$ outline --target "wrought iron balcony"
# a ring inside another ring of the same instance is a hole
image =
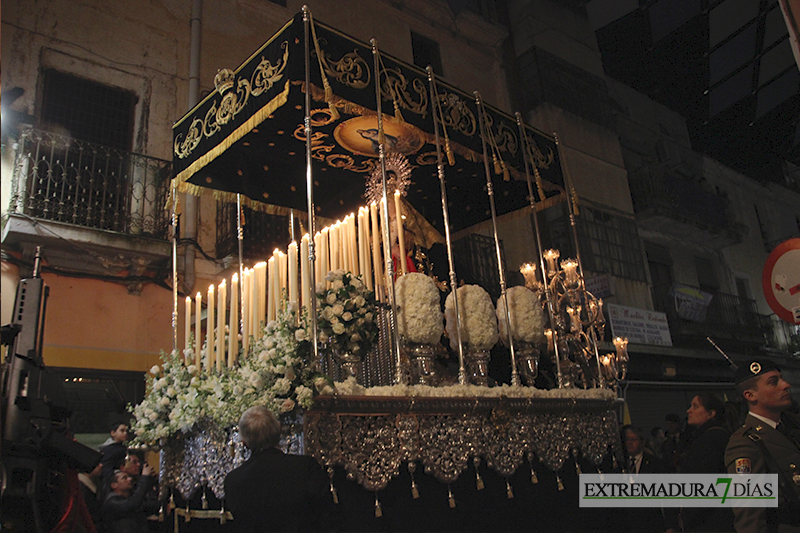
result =
[[[289,224],[289,217],[284,215],[273,215],[243,207],[243,257],[258,260],[264,260],[271,256],[275,248],[284,249],[290,241]],[[228,256],[238,256],[237,204],[217,202],[216,228],[217,232],[216,247],[216,254],[219,259]]]
[[[652,287],[653,302],[655,310],[667,313],[671,335],[676,345],[698,345],[707,346],[705,339],[708,336],[736,341],[754,346],[762,346],[772,338],[771,326],[765,316],[758,313],[755,300],[717,291],[710,293],[711,297],[706,306],[697,298],[686,299],[676,288],[676,284],[665,284]],[[699,288],[682,285],[681,288],[693,290],[698,293],[705,292]]]
[[[82,227],[166,240],[169,218],[164,208],[171,175],[171,162],[143,155],[118,150],[77,140],[65,135],[33,129],[26,129],[21,132],[17,145],[9,209],[10,213]]]
[[[637,221],[642,227],[672,235],[684,240],[718,246],[726,246],[740,242],[743,236],[742,228],[729,213],[727,199],[705,189],[695,182],[668,170],[655,166],[641,168],[631,173],[629,181]]]

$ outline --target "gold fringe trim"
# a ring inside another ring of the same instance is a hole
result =
[[[248,120],[238,127],[226,138],[215,146],[209,151],[201,156],[185,169],[178,174],[173,180],[178,182],[178,188],[180,192],[188,192],[197,196],[201,195],[197,192],[201,188],[189,190],[182,187],[188,179],[223,153],[230,147],[262,122],[277,109],[286,104],[290,90],[290,82],[286,81],[285,89],[264,106],[253,114]]]

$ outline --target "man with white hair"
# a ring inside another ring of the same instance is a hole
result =
[[[224,482],[226,507],[232,512],[237,531],[242,533],[320,531],[328,529],[332,503],[328,490],[327,478],[319,464],[312,457],[285,454],[277,448],[280,438],[281,426],[275,415],[264,406],[254,406],[245,411],[239,420],[239,430],[243,442],[251,451],[251,457],[227,475]]]

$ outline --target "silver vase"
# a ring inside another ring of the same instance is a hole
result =
[[[467,376],[470,383],[475,385],[484,386],[488,386],[488,365],[490,357],[490,351],[485,349],[477,349],[469,347],[466,352],[464,357],[467,370]]]
[[[438,383],[438,377],[435,371],[435,354],[434,345],[403,342],[403,348],[408,357],[410,365],[410,384],[415,385],[423,385],[436,386]]]
[[[339,366],[342,380],[344,380],[351,376],[355,378],[357,382],[361,383],[361,373],[362,361],[361,357],[350,353],[336,351],[334,357]]]
[[[518,343],[516,346],[517,350],[516,354],[517,358],[520,376],[526,386],[533,386],[538,373],[539,358],[540,354],[538,349],[533,345],[529,343]]]

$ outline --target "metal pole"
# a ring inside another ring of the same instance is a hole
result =
[[[310,10],[305,4],[302,8],[303,13],[305,46],[305,111],[306,159],[307,205],[308,211],[310,278],[310,315],[309,320],[311,327],[311,336],[314,360],[323,368],[319,353],[316,297],[315,252],[314,236],[316,228],[313,196],[311,126],[311,86],[310,63]]]
[[[173,181],[172,194],[172,211],[171,215],[172,237],[172,271],[173,285],[172,289],[173,297],[172,324],[172,330],[173,352],[177,352],[178,348],[177,340],[178,306],[178,281],[177,258],[178,224],[178,217],[176,209],[177,195],[177,186]]]
[[[231,302],[231,306],[235,305],[239,305],[239,329],[237,333],[244,333],[244,328],[245,310],[244,306],[243,263],[243,234],[242,215],[241,194],[237,193],[237,241],[238,245],[239,273],[239,282],[241,290],[237,291],[238,302]],[[234,331],[229,333],[233,335]],[[245,346],[243,341],[242,346]]]
[[[475,91],[474,94],[476,103],[478,110],[478,118],[482,144],[484,165],[487,183],[487,193],[489,197],[492,220],[496,254],[498,265],[501,293],[501,298],[503,298],[505,305],[508,328],[510,355],[512,368],[511,383],[512,386],[520,386],[520,380],[516,360],[515,350],[513,341],[511,337],[511,325],[504,268],[497,229],[497,219],[493,187],[489,165],[486,143],[486,135],[485,114],[481,98],[479,92]]]
[[[540,228],[538,218],[538,213],[536,208],[529,167],[528,156],[528,140],[524,130],[521,116],[518,111],[515,115],[518,127],[522,145],[526,179],[529,193],[529,199],[535,228],[537,249],[540,269],[542,273],[543,286],[553,335],[557,335],[555,324],[555,311],[553,306],[552,297],[547,279],[547,271],[542,249]],[[560,360],[557,337],[554,340],[554,351],[556,366],[558,387],[561,388],[563,381],[560,365]]]
[[[386,277],[390,307],[389,317],[390,329],[390,336],[395,366],[395,384],[405,384],[404,374],[400,358],[400,343],[396,320],[396,301],[393,263],[391,253],[391,238],[388,217],[388,205],[385,143],[382,116],[382,108],[380,88],[379,52],[376,39],[371,39],[374,65],[376,100],[376,108],[378,125],[379,157],[381,171],[383,203],[382,214],[382,231],[384,239],[384,246],[388,247],[386,270]]]
[[[442,205],[449,268],[450,286],[456,313],[456,327],[459,362],[459,371],[458,378],[460,386],[467,384],[462,337],[462,322],[457,293],[457,279],[454,265],[450,229],[443,159],[441,151],[438,120],[439,116],[437,110],[439,105],[434,73],[432,67],[428,65],[427,69],[430,90],[437,156],[437,167]]]

